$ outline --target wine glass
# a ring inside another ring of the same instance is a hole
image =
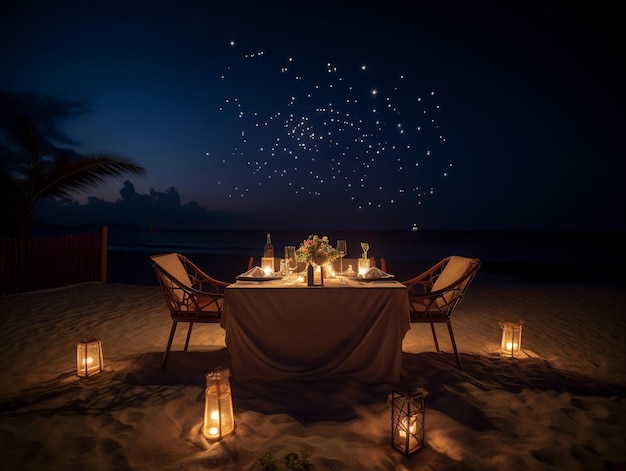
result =
[[[347,247],[346,240],[337,240],[337,250],[339,254],[340,260],[340,273],[344,273],[343,272],[342,260],[345,255],[347,255]]]
[[[295,246],[285,246],[285,265],[288,275],[293,272],[296,268],[297,264],[295,256],[295,250],[296,250]]]

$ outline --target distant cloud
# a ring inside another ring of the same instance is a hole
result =
[[[155,225],[201,225],[207,227],[219,227],[233,222],[238,217],[233,213],[218,211],[211,211],[194,201],[182,205],[180,196],[174,186],[162,193],[151,188],[149,194],[140,194],[136,192],[133,184],[129,181],[125,181],[120,191],[121,198],[114,202],[110,202],[94,197],[89,197],[87,203],[82,205],[75,201],[67,199],[48,199],[39,203],[37,207],[37,213],[42,223],[57,225],[129,225],[141,227]]]

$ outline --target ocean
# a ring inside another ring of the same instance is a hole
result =
[[[513,276],[535,282],[624,282],[624,251],[621,246],[624,237],[622,233],[558,232],[372,231],[328,231],[315,234],[328,236],[332,245],[339,239],[347,240],[348,253],[345,257],[358,258],[361,254],[360,242],[367,242],[370,247],[368,255],[378,259],[385,258],[388,271],[401,280],[415,276],[446,256],[453,255],[481,258],[483,273]],[[247,270],[249,256],[255,257],[255,263],[260,263],[267,232],[259,230],[215,230],[169,227],[142,228],[125,226],[109,226],[107,282],[157,285],[156,277],[149,261],[149,255],[170,252],[179,252],[194,262],[210,276],[231,282],[239,274]],[[299,231],[270,231],[276,257],[281,257],[285,245],[299,245],[310,233]]]

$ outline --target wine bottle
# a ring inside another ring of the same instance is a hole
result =
[[[268,232],[266,243],[264,247],[264,257],[269,257],[273,258],[274,256],[274,249],[271,240],[270,234]]]

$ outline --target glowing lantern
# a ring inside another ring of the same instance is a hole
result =
[[[267,276],[273,275],[274,271],[274,258],[272,257],[262,257],[261,262],[261,267]]]
[[[393,391],[391,401],[392,408],[391,413],[391,440],[392,446],[406,455],[410,455],[419,451],[425,447],[424,429],[425,407],[424,401],[425,397],[425,393],[417,390],[410,390],[405,393],[401,393],[397,391]]]
[[[210,440],[219,440],[234,431],[234,417],[231,391],[228,379],[230,375],[230,370],[225,369],[217,369],[206,375],[205,405],[203,429],[203,435]]]
[[[79,341],[77,344],[77,373],[79,377],[87,377],[91,375],[99,373],[103,371],[103,356],[101,340],[99,339],[93,339],[95,340],[83,341]]]
[[[500,326],[502,330],[501,349],[501,356],[508,356],[514,358],[519,356],[521,352],[522,332],[522,327],[523,321],[521,320],[518,322],[514,322],[500,321]]]
[[[366,258],[359,258],[358,261],[358,276],[363,277],[366,275],[370,268],[370,259]]]

